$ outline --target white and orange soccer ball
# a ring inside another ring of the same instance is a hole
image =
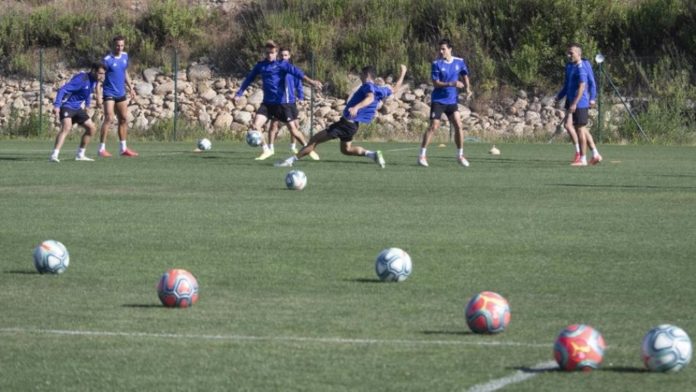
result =
[[[63,274],[69,265],[70,259],[67,249],[61,242],[53,240],[45,240],[35,248],[33,254],[34,265],[38,272],[42,274]]]
[[[509,304],[507,300],[499,294],[489,291],[484,291],[477,294],[470,300],[466,306],[465,311],[466,320],[469,327],[474,333],[493,334],[503,332],[507,327],[510,321],[511,316]]]
[[[163,274],[158,283],[157,290],[159,298],[164,306],[169,307],[178,307],[182,308],[189,307],[197,302],[199,289],[197,280],[191,273],[183,269],[170,269]]]
[[[554,344],[554,356],[556,361],[562,370],[569,371],[574,371],[579,370],[586,371],[590,371],[599,367],[603,359],[604,353],[606,346],[602,335],[596,330],[589,325],[579,324],[573,324],[562,330]]]

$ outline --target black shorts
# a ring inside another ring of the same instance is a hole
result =
[[[452,104],[432,103],[431,105],[430,120],[440,120],[443,113],[445,113],[449,119],[454,113],[458,111],[458,104]]]
[[[296,103],[290,103],[292,104],[287,104],[291,106],[290,107],[292,118],[292,120],[295,120],[299,118],[299,110]]]
[[[345,119],[343,116],[340,120],[330,125],[327,129],[327,133],[332,139],[339,138],[343,142],[348,142],[352,141],[354,136],[358,130],[359,126],[359,123]]]
[[[258,110],[257,109],[257,114],[263,115],[269,119],[274,120],[280,121],[286,123],[290,122],[297,118],[293,113],[291,105],[295,104],[270,104],[262,103]]]
[[[117,97],[110,95],[104,95],[103,98],[104,101],[108,101],[111,100],[115,102],[115,103],[119,103],[124,101],[128,98],[124,95],[124,96]]]
[[[577,108],[573,114],[572,112],[573,125],[578,126],[584,126],[588,124],[589,110],[589,108]]]
[[[90,119],[89,115],[88,115],[84,109],[72,109],[61,107],[60,110],[60,117],[61,121],[66,118],[70,118],[73,124],[77,124],[81,125]]]

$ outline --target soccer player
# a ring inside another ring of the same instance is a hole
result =
[[[85,110],[91,104],[91,95],[98,83],[104,80],[107,67],[102,63],[93,63],[89,73],[81,72],[73,76],[69,82],[65,84],[58,90],[54,103],[54,110],[57,120],[61,125],[61,129],[56,137],[53,151],[49,159],[50,162],[58,163],[60,150],[74,123],[83,127],[85,131],[75,158],[76,161],[94,161],[85,155],[85,149],[95,131],[96,127]],[[97,95],[97,107],[101,102]]]
[[[458,89],[464,88],[468,99],[472,96],[468,74],[468,67],[463,59],[452,55],[452,49],[451,42],[447,39],[442,39],[439,43],[439,58],[434,61],[431,66],[431,77],[434,88],[431,98],[430,126],[423,135],[418,162],[419,166],[428,167],[427,154],[427,148],[431,141],[435,131],[440,127],[441,117],[444,112],[455,128],[455,142],[457,149],[457,160],[463,167],[468,167],[469,163],[464,156],[463,149],[464,142],[462,121],[458,109]]]
[[[235,95],[237,101],[259,74],[262,78],[264,97],[262,103],[256,113],[251,129],[260,131],[268,119],[275,120],[286,123],[292,135],[299,140],[304,143],[304,138],[293,121],[292,109],[287,103],[287,99],[283,102],[286,91],[286,78],[290,76],[305,81],[319,89],[323,88],[321,82],[309,78],[298,68],[287,62],[278,60],[278,47],[276,43],[270,40],[265,43],[265,59],[258,62],[247,76]],[[273,147],[262,141],[262,154],[255,160],[264,160],[274,154]]]
[[[304,100],[304,93],[302,84],[302,80],[288,73],[285,79],[285,92],[282,98],[281,105],[289,107],[290,119],[294,126],[300,134],[299,127],[299,119],[298,121],[299,112],[296,101],[299,100]],[[280,127],[280,121],[272,119],[269,132],[269,147],[273,152],[273,146]],[[297,139],[303,146],[306,145],[304,138],[298,139],[291,133],[291,144],[290,149],[293,154],[297,154],[296,141]],[[286,48],[281,48],[280,53],[281,61],[285,61],[290,62],[291,54],[290,50]],[[316,152],[312,151],[309,156],[315,160],[319,160],[319,156]]]
[[[112,156],[106,149],[106,143],[107,135],[115,116],[118,118],[118,135],[120,143],[120,155],[124,157],[135,157],[139,154],[132,150],[127,148],[127,138],[128,126],[127,122],[128,108],[128,104],[126,90],[127,85],[129,93],[131,99],[135,98],[135,91],[127,70],[129,63],[129,59],[128,54],[124,51],[125,47],[125,38],[121,36],[117,36],[112,39],[113,49],[111,53],[104,57],[103,61],[107,68],[106,77],[103,83],[103,97],[104,119],[101,129],[98,155],[103,158],[107,158]]]
[[[582,58],[581,62],[587,73],[588,77],[587,90],[588,88],[590,107],[594,107],[596,103],[597,92],[595,79],[591,64],[586,58]],[[570,136],[575,148],[575,155],[573,163],[577,163],[583,161],[577,134],[567,111],[562,123]],[[568,61],[565,68],[565,81],[563,87],[556,96],[556,100],[560,100],[567,96],[567,91],[570,77],[573,70],[573,63],[571,59],[570,51],[573,46],[579,46],[576,44],[571,44],[567,49]],[[592,152],[593,157],[590,163],[593,165],[600,163],[603,159],[598,150],[589,130],[585,136],[588,144]],[[569,108],[566,105],[566,110]]]
[[[590,95],[588,90],[589,78],[587,67],[583,64],[581,47],[577,44],[569,45],[567,54],[571,63],[566,69],[566,75],[564,87],[557,96],[559,99],[566,96],[566,104],[565,102],[566,113],[564,126],[571,136],[576,135],[577,140],[573,140],[576,147],[576,159],[570,164],[573,166],[587,166],[586,154],[588,137],[589,133],[586,128],[588,121],[590,102]],[[593,164],[599,163],[602,159],[597,151],[593,160]],[[593,149],[593,154],[596,150],[596,145]]]
[[[346,155],[363,156],[376,162],[381,168],[385,168],[385,161],[381,151],[371,151],[359,146],[352,146],[352,140],[358,129],[360,123],[370,123],[374,117],[379,103],[386,99],[401,87],[407,70],[406,65],[401,65],[401,74],[395,86],[378,86],[374,83],[375,72],[373,67],[367,66],[362,69],[360,76],[362,84],[348,101],[343,112],[341,119],[311,137],[307,145],[302,148],[299,152],[283,161],[276,162],[274,166],[279,167],[292,167],[294,162],[314,151],[317,145],[336,138],[340,138],[340,152]]]

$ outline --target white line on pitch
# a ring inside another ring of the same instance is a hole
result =
[[[144,338],[198,339],[205,340],[248,341],[300,342],[342,344],[383,344],[406,345],[461,345],[515,347],[550,348],[550,344],[543,344],[495,341],[472,341],[450,340],[421,340],[387,339],[347,338],[327,337],[275,336],[233,335],[210,335],[188,334],[162,333],[134,332],[104,331],[74,330],[40,329],[26,328],[0,328],[0,333],[16,333],[62,335],[79,336]]]
[[[512,375],[497,379],[495,379],[485,383],[475,385],[469,388],[467,392],[491,392],[499,390],[513,384],[521,382],[538,375],[545,371],[557,369],[558,367],[555,361],[547,361],[533,366],[527,370],[519,370],[512,374]]]

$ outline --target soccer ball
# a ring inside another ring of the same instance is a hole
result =
[[[196,303],[198,299],[198,284],[196,278],[188,271],[181,269],[170,269],[162,275],[157,286],[158,295],[163,305],[167,307],[189,307]]]
[[[253,147],[257,147],[262,145],[263,143],[263,137],[261,133],[257,131],[253,130],[249,130],[246,135],[246,141],[249,146]]]
[[[692,345],[689,337],[683,329],[673,325],[664,324],[656,327],[650,330],[643,339],[642,348],[642,358],[647,368],[653,371],[666,372],[676,372],[682,369],[690,362],[692,355]]]
[[[307,183],[307,178],[304,172],[297,170],[292,170],[288,172],[285,178],[285,182],[288,189],[295,190],[300,190],[304,189]]]
[[[554,344],[554,356],[561,369],[567,371],[573,371],[577,370],[588,371],[598,368],[603,359],[604,351],[606,346],[602,335],[596,330],[590,326],[582,324],[573,324],[564,329],[559,335]]]
[[[387,248],[379,253],[376,259],[375,267],[377,275],[381,281],[390,282],[400,282],[406,280],[412,272],[412,263],[409,254],[398,248]]]
[[[503,297],[495,292],[487,291],[483,291],[474,296],[467,304],[465,310],[466,321],[470,329],[476,333],[494,334],[504,331],[507,327],[510,321],[511,316],[508,301]]]
[[[198,149],[203,151],[207,151],[211,150],[212,146],[212,144],[210,140],[206,138],[203,138],[198,140],[197,145]]]
[[[53,240],[45,240],[35,248],[33,253],[34,265],[38,272],[42,274],[46,273],[55,274],[61,274],[66,270],[69,265],[69,254],[65,246],[60,242]]]

